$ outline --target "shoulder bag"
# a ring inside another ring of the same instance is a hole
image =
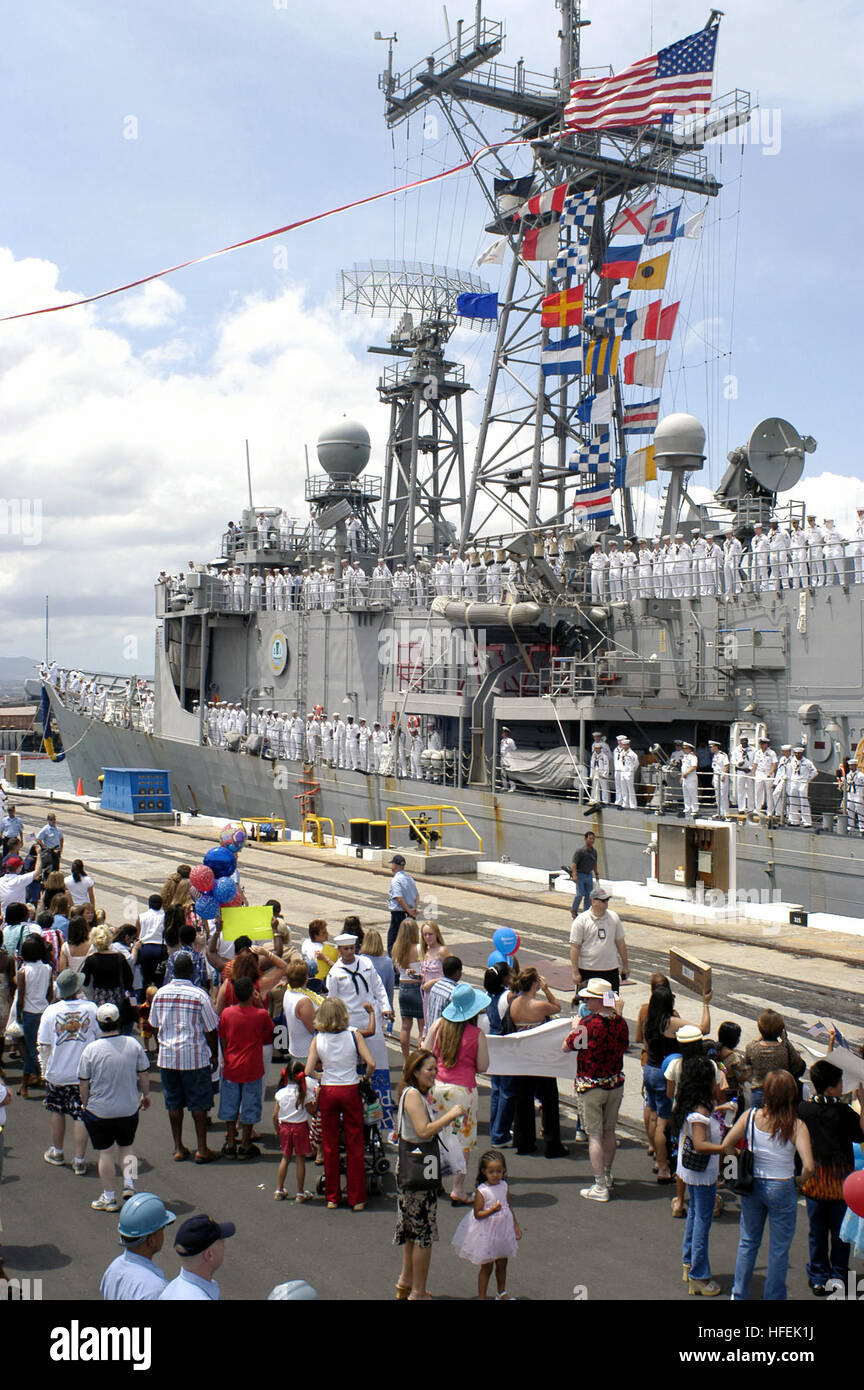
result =
[[[441,1191],[441,1170],[440,1149],[437,1135],[422,1141],[410,1141],[403,1136],[403,1113],[406,1091],[400,1099],[397,1118],[398,1152],[396,1177],[399,1189],[403,1191],[436,1192]]]
[[[754,1107],[750,1113],[746,1133],[746,1143],[747,1147],[738,1154],[737,1163],[737,1175],[730,1185],[733,1192],[739,1195],[748,1195],[752,1194],[755,1178],[753,1144],[753,1135],[756,1111]]]

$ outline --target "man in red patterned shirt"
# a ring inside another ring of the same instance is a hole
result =
[[[623,1000],[613,993],[607,980],[596,978],[588,981],[578,995],[589,1012],[562,1043],[563,1050],[578,1050],[576,1088],[582,1125],[589,1137],[589,1155],[594,1176],[594,1185],[581,1190],[581,1195],[590,1200],[608,1202],[613,1184],[612,1167],[616,1147],[615,1127],[623,1095],[624,1082],[623,1059],[629,1045],[629,1030],[622,1016]]]

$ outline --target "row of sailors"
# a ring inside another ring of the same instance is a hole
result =
[[[258,515],[253,529],[229,521],[226,536],[228,553],[232,554],[239,548],[253,544],[258,550],[277,549],[287,552],[303,542],[308,549],[314,551],[328,546],[333,536],[332,531],[323,532],[318,523],[316,512],[312,509],[308,528],[283,510],[278,517],[269,517],[263,513]],[[346,521],[347,549],[352,552],[358,552],[364,539],[362,521],[353,512]]]
[[[808,789],[818,771],[801,746],[782,745],[779,756],[771,747],[769,739],[760,739],[754,748],[747,737],[742,736],[731,757],[716,739],[708,742],[716,817],[728,818],[732,799],[739,812],[762,814],[790,825],[813,826]],[[611,804],[611,789],[614,778],[614,804],[623,809],[637,809],[635,786],[640,762],[626,735],[619,735],[613,753],[601,732],[594,732],[589,771],[592,799],[600,804]],[[699,813],[699,761],[693,744],[678,740],[668,763],[680,773],[684,815],[694,817]],[[864,829],[864,773],[852,766],[845,779],[848,828]]]
[[[849,543],[835,530],[833,521],[828,518],[820,528],[812,516],[805,531],[796,519],[788,532],[774,520],[767,531],[758,523],[747,552],[733,532],[703,535],[697,527],[688,543],[681,532],[654,542],[610,540],[606,553],[599,541],[589,559],[592,598],[598,601],[620,601],[638,598],[676,598],[702,596],[733,596],[741,592],[745,578],[750,580],[754,590],[778,592],[782,589],[811,588],[847,584],[846,554],[852,559],[854,583],[864,583],[864,509],[859,509],[855,537]]]
[[[80,671],[61,668],[56,661],[40,665],[40,679],[46,684],[53,686],[66,704],[77,712],[102,721],[112,719],[116,711],[116,691],[109,707],[109,691],[94,677],[88,677]],[[128,714],[129,708],[134,706],[139,713],[141,725],[147,733],[153,730],[154,695],[150,688],[142,688],[136,693],[130,679],[123,696],[124,714]]]
[[[376,721],[370,727],[363,717],[342,719],[338,712],[327,718],[323,711],[309,713],[304,721],[295,710],[290,715],[262,708],[248,716],[241,704],[220,703],[207,705],[206,716],[209,741],[215,747],[226,747],[228,734],[256,735],[264,739],[274,757],[370,773],[391,769],[394,753],[400,776],[427,780],[432,776],[428,760],[422,755],[442,752],[441,736],[433,724],[424,732],[414,716],[405,727],[400,726],[397,739],[395,730]]]

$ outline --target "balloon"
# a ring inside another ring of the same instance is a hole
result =
[[[494,946],[505,956],[511,955],[517,950],[519,939],[517,933],[511,928],[504,927],[495,931],[492,938]]]
[[[200,892],[207,893],[212,889],[214,881],[214,874],[211,868],[203,864],[192,867],[189,877],[190,885]]]
[[[849,1174],[845,1180],[843,1187],[843,1197],[850,1210],[860,1218],[864,1218],[864,1169],[859,1169]]]
[[[219,904],[222,905],[229,903],[236,895],[237,891],[237,886],[234,880],[230,876],[226,876],[219,879],[215,882],[212,895]]]
[[[489,955],[487,959],[487,968],[490,968],[499,963],[508,963],[506,957],[498,950],[493,950]]]
[[[247,840],[247,833],[244,826],[228,822],[223,828],[220,834],[220,844],[237,852],[241,850]]]
[[[233,874],[236,868],[236,856],[233,851],[224,846],[220,846],[209,851],[204,857],[204,865],[211,869],[216,879]]]
[[[521,940],[518,933],[516,933],[516,940],[515,945],[511,954],[515,954],[519,951],[521,944]]]
[[[671,1053],[662,1061],[661,1068],[664,1077],[666,1076],[670,1065],[675,1059],[680,1059],[682,1054],[678,1053]]]
[[[198,899],[195,906],[195,910],[198,917],[207,920],[212,920],[217,916],[220,905],[216,898],[209,894],[201,894]]]
[[[231,899],[230,902],[224,905],[231,906],[239,906],[243,905],[243,894],[238,890],[234,898]]]

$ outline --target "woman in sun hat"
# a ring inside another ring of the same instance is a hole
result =
[[[468,1157],[476,1143],[477,1113],[477,1074],[488,1069],[488,1048],[485,1036],[477,1025],[477,1018],[491,1003],[489,994],[463,981],[456,985],[440,1019],[433,1024],[426,1040],[426,1048],[433,1053],[437,1062],[437,1075],[430,1099],[433,1112],[437,1117],[456,1105],[464,1107],[465,1114],[458,1117],[450,1126],[450,1134],[455,1143],[449,1145],[454,1159],[458,1164],[457,1146],[462,1151],[462,1171],[453,1170],[451,1205],[472,1205],[472,1199],[465,1194],[465,1177]]]

